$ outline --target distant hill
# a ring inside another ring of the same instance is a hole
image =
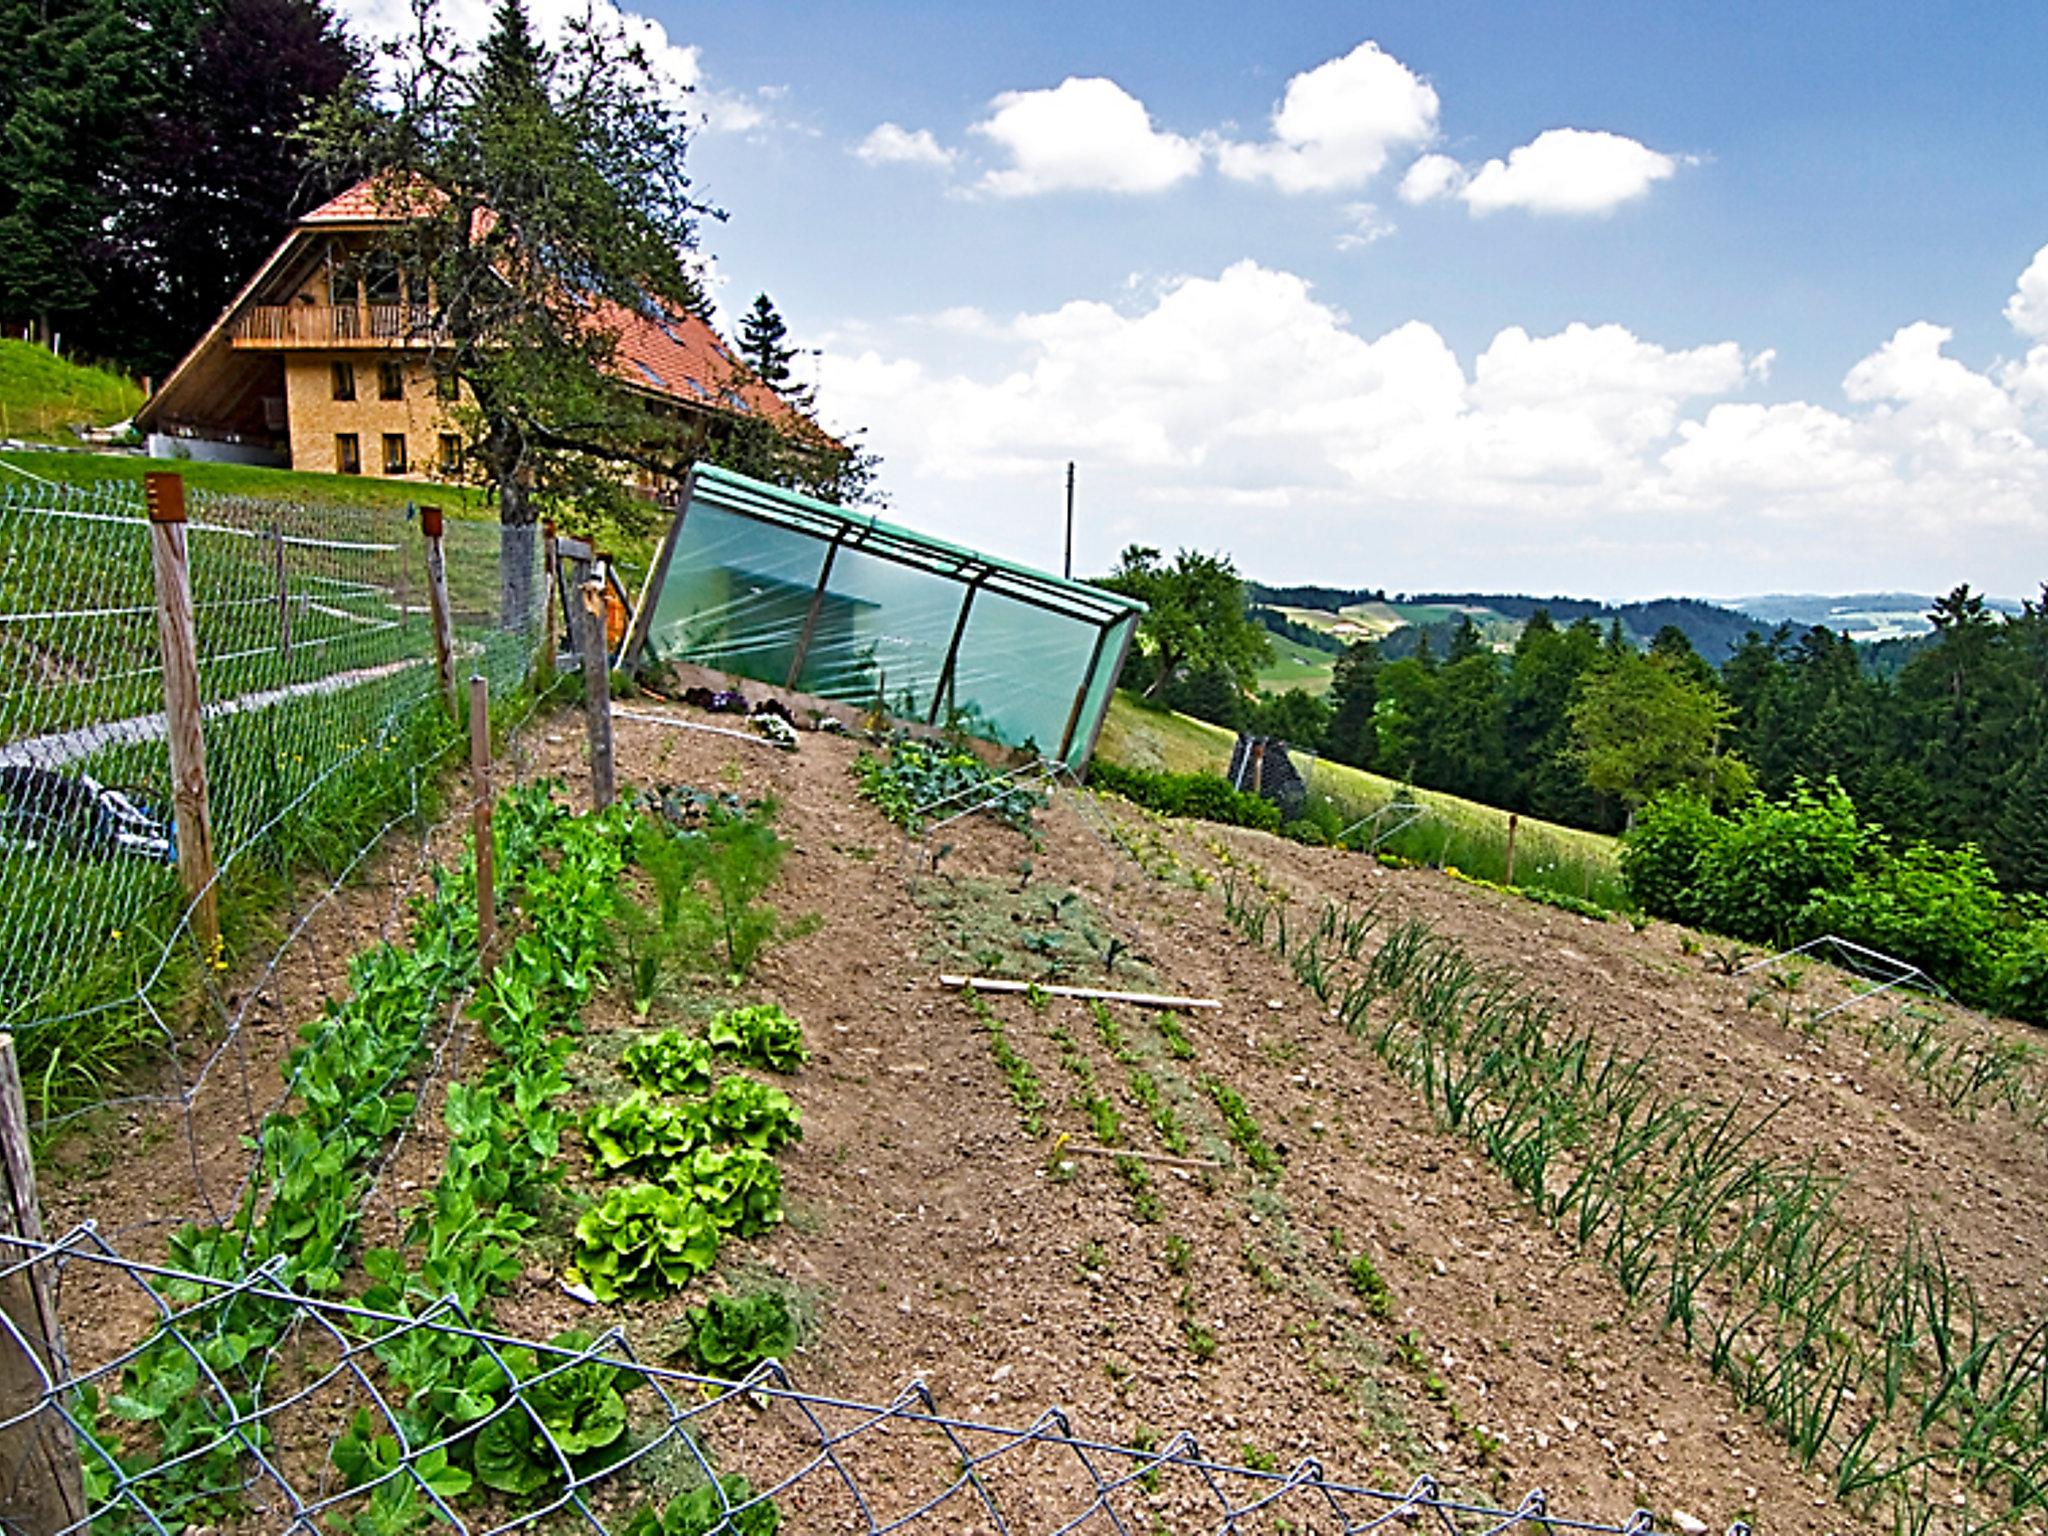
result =
[[[1874,641],[1924,634],[1932,629],[1927,616],[1935,601],[1933,595],[1902,592],[1875,592],[1850,594],[1772,594],[1736,599],[1732,605],[1769,625],[1790,624],[1799,630],[1821,625],[1857,640]],[[2006,599],[1989,598],[1986,605],[2009,616],[2020,612],[2020,604]]]
[[[0,437],[50,443],[76,442],[75,427],[103,427],[131,416],[143,400],[139,386],[121,375],[58,358],[45,348],[24,341],[0,340]]]
[[[1718,666],[1747,632],[1772,626],[1751,614],[1701,600],[1678,597],[1615,605],[1589,599],[1470,592],[1395,594],[1390,600],[1383,589],[1348,589],[1319,586],[1272,587],[1251,583],[1253,601],[1285,610],[1289,623],[1325,630],[1347,640],[1366,632],[1386,642],[1392,654],[1407,654],[1425,632],[1438,650],[1460,615],[1469,616],[1495,648],[1510,647],[1525,622],[1540,608],[1562,625],[1587,618],[1603,627],[1618,620],[1635,643],[1643,646],[1665,625],[1675,625],[1706,660]],[[1377,626],[1372,620],[1375,614],[1385,616]]]

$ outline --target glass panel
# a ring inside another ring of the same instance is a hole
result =
[[[826,543],[800,533],[694,504],[685,515],[657,601],[648,640],[656,655],[700,664],[779,686],[785,684],[827,550]]]
[[[1069,765],[1076,765],[1093,740],[1110,701],[1126,637],[1135,625],[1135,618],[1126,618],[1109,627],[1093,676],[1089,679],[1087,696],[1067,754]]]
[[[818,624],[799,685],[801,690],[848,701],[883,698],[889,714],[923,721],[929,709],[966,590],[964,583],[936,576],[852,549],[842,548],[834,562]]]
[[[1096,633],[1092,625],[984,590],[977,594],[955,669],[951,703],[961,724],[969,733],[1016,746],[1032,743],[1043,754],[1056,755],[1078,691],[1083,684]]]

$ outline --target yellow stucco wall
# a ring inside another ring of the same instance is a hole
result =
[[[363,475],[385,477],[384,435],[401,433],[406,439],[407,470],[402,478],[427,481],[437,479],[441,433],[453,432],[426,359],[385,348],[368,348],[348,353],[293,353],[285,359],[287,418],[293,469],[317,472],[339,472],[337,434],[354,433],[358,440]],[[404,372],[402,400],[380,399],[379,364],[396,356]],[[344,402],[333,398],[333,365],[338,360],[354,365],[356,398]]]

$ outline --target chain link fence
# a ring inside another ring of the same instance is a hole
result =
[[[198,943],[179,876],[151,528],[139,485],[0,485],[0,1025],[15,1036],[35,1117],[46,1125],[104,1103],[132,1085],[137,1053],[160,1053],[170,1083],[149,1092],[186,1095],[239,1023],[218,984],[226,973],[296,932],[305,903],[337,890],[389,830],[431,811],[442,772],[461,758],[462,737],[441,707],[421,532],[410,508],[305,504],[191,491],[186,535],[211,825],[227,950]],[[483,673],[495,699],[511,701],[529,678],[541,614],[502,621],[497,525],[450,520],[444,538],[459,674]]]
[[[127,1333],[101,1327],[67,1359],[49,1360],[10,1324],[0,1339],[0,1371],[33,1378],[25,1407],[0,1421],[15,1477],[41,1452],[84,1470],[44,1522],[50,1532],[174,1532],[193,1527],[299,1533],[585,1531],[604,1536],[766,1536],[775,1531],[1055,1533],[1436,1531],[1441,1536],[1498,1536],[1515,1531],[1650,1536],[1654,1519],[1642,1510],[1620,1527],[1554,1513],[1540,1489],[1510,1508],[1458,1499],[1424,1475],[1406,1488],[1380,1488],[1334,1476],[1314,1457],[1281,1469],[1212,1458],[1188,1431],[1139,1447],[1091,1438],[1057,1408],[1008,1426],[951,1414],[916,1380],[882,1403],[803,1390],[779,1362],[764,1361],[739,1381],[703,1376],[639,1358],[616,1327],[596,1336],[531,1340],[474,1325],[452,1297],[403,1313],[293,1293],[262,1272],[229,1282],[135,1261],[83,1226],[50,1243],[0,1239],[0,1286],[39,1284],[61,1314],[133,1320]],[[422,1349],[448,1352],[474,1386],[473,1412],[455,1433],[416,1439],[385,1362]],[[109,1432],[99,1410],[151,1352],[183,1362],[148,1455]],[[252,1394],[232,1342],[257,1313],[286,1320],[268,1383]]]

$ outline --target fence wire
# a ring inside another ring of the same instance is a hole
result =
[[[1334,1476],[1313,1456],[1282,1471],[1215,1459],[1185,1430],[1144,1448],[1091,1438],[1055,1407],[1022,1424],[998,1425],[951,1414],[919,1380],[879,1403],[801,1389],[781,1363],[766,1360],[738,1381],[704,1376],[641,1359],[620,1330],[543,1342],[476,1326],[451,1296],[404,1313],[286,1291],[262,1272],[229,1282],[128,1259],[89,1225],[49,1242],[0,1238],[0,1288],[41,1286],[63,1318],[91,1320],[90,1343],[74,1333],[69,1357],[52,1359],[0,1312],[0,1378],[32,1381],[25,1401],[0,1407],[0,1448],[13,1448],[0,1488],[35,1464],[81,1468],[66,1518],[49,1521],[50,1532],[178,1532],[193,1526],[318,1534],[436,1527],[479,1536],[536,1528],[684,1536],[793,1530],[1024,1532],[1365,1532],[1391,1527],[1457,1536],[1499,1536],[1519,1530],[1650,1536],[1654,1517],[1640,1509],[1622,1526],[1554,1513],[1539,1489],[1510,1509],[1453,1497],[1425,1475],[1405,1488],[1380,1488]],[[386,1362],[430,1349],[446,1352],[482,1386],[466,1420],[451,1433],[418,1437]],[[271,1377],[254,1393],[232,1343],[257,1315],[283,1322]],[[176,1360],[177,1400],[136,1402],[140,1366]],[[516,1443],[529,1472],[482,1481]],[[565,1414],[567,1399],[600,1400],[602,1413]],[[51,1490],[13,1483],[16,1509]]]
[[[231,949],[202,952],[178,876],[150,527],[139,485],[0,485],[0,1026],[14,1034],[35,1117],[46,1126],[108,1104],[166,1100],[188,1106],[239,1038],[250,1007],[308,925],[394,827],[422,825],[445,770],[462,759],[463,738],[440,705],[421,531],[411,508],[317,505],[189,491],[187,541],[212,830]],[[444,539],[460,676],[484,674],[496,700],[512,700],[528,677],[541,620],[537,580],[534,613],[502,617],[497,525],[449,520]],[[230,977],[258,962],[257,984],[230,993]]]

